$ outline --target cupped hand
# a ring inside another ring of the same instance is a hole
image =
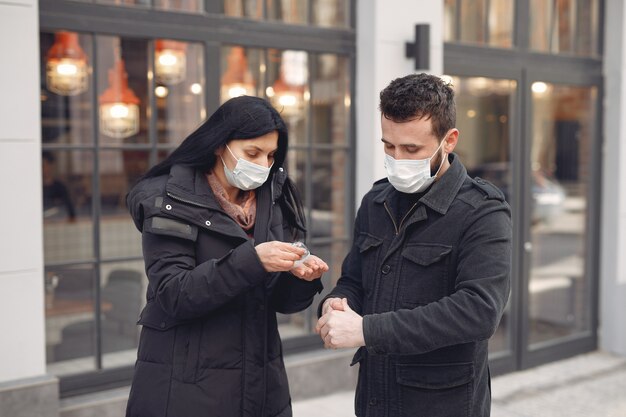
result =
[[[308,281],[312,281],[321,277],[329,268],[327,264],[323,260],[318,257],[314,255],[309,255],[305,261],[301,264],[292,268],[290,271],[293,275],[301,279]]]
[[[305,250],[294,246],[290,243],[275,241],[268,242],[265,242],[255,246],[257,254],[264,268],[268,272],[281,272],[291,270],[294,266],[294,262],[300,259],[305,254]]]

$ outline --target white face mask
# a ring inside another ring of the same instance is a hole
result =
[[[389,182],[399,191],[405,193],[417,193],[423,191],[431,185],[437,176],[444,162],[444,157],[435,175],[431,177],[431,161],[438,152],[445,140],[444,138],[435,152],[430,158],[418,160],[397,160],[385,153],[385,166],[388,176]]]
[[[235,168],[231,171],[227,166],[222,158],[226,178],[229,184],[244,191],[251,190],[258,188],[266,181],[269,176],[271,168],[273,164],[269,167],[265,167],[248,161],[242,158],[238,158],[233,154],[227,144],[226,147],[237,162]]]

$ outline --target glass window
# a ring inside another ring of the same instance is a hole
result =
[[[45,286],[46,340],[46,354],[48,366],[48,371],[56,375],[64,375],[95,370],[94,356],[96,351],[94,284],[95,280],[93,265],[69,265],[64,266],[46,267],[44,279]]]
[[[176,11],[197,12],[203,12],[204,8],[204,0],[153,0],[155,8],[166,10]]]
[[[308,18],[309,0],[266,0],[267,14],[268,20],[278,21],[290,24],[308,24]]]
[[[445,41],[477,44],[486,46],[502,48],[509,48],[513,46],[513,38],[514,0],[501,0],[497,1],[479,0],[446,0],[444,12],[444,37]]]
[[[97,79],[98,93],[99,142],[103,145],[116,146],[133,143],[149,143],[147,114],[148,108],[148,41],[139,39],[102,36],[97,36],[98,60],[98,75]]]
[[[459,140],[455,152],[466,167],[469,175],[473,177],[478,176],[487,180],[500,188],[508,202],[512,205],[512,173],[510,148],[511,144],[511,120],[516,93],[517,83],[513,80],[478,77],[451,77],[450,79],[455,90],[457,106],[457,126],[460,132]],[[499,327],[489,343],[490,352],[497,352],[511,349],[511,335],[512,327],[510,310],[508,305]]]
[[[158,143],[176,146],[207,117],[204,96],[205,83],[204,76],[204,52],[201,44],[159,39],[154,42],[154,67],[155,87],[154,94],[156,98]]]
[[[267,72],[268,86],[265,93],[273,105],[281,114],[289,129],[290,146],[306,143],[307,138],[308,109],[310,96],[309,85],[308,53],[303,51],[268,49]]]
[[[42,155],[42,185],[43,207],[44,251],[45,263],[54,263],[92,260],[95,255],[93,247],[93,219],[92,215],[94,155],[92,151],[63,151],[43,150]]]
[[[312,24],[324,27],[350,27],[350,1],[346,0],[312,0]]]
[[[142,308],[145,304],[145,294],[148,281],[144,271],[144,264],[142,260],[127,262],[102,263],[100,267],[101,285],[100,291],[101,295],[100,307],[101,311],[101,328],[103,363],[103,368],[112,368],[134,364],[136,359],[140,328],[136,323]],[[139,232],[134,233],[139,236]]]
[[[97,3],[109,4],[119,6],[125,6],[146,7],[151,7],[152,0],[93,0]]]
[[[224,11],[225,15],[233,17],[243,17],[258,20],[263,19],[263,0],[224,0]]]
[[[93,63],[92,36],[75,32],[65,31],[60,31],[55,33],[41,33],[40,37],[41,83],[41,94],[42,142],[46,144],[63,145],[80,145],[93,144],[94,140],[92,131],[91,114],[91,105],[94,93],[91,87],[91,67]]]
[[[531,268],[529,283],[529,340],[532,347],[538,347],[541,343],[590,330],[591,304],[591,278],[585,272],[588,209],[588,180],[591,168],[590,148],[599,145],[594,141],[595,111],[597,103],[597,89],[593,87],[578,87],[537,82],[532,84],[532,112],[533,120],[530,170],[531,174],[530,193],[532,197],[531,237],[532,241]]]
[[[240,46],[222,47],[222,63],[221,84],[220,99],[222,103],[231,98],[243,95],[260,96],[264,96],[264,79],[266,68],[264,51],[259,49],[247,48]]]
[[[99,155],[100,216],[100,254],[103,259],[132,256],[141,257],[141,237],[128,213],[125,198],[131,187],[150,167],[150,152],[145,150],[125,149],[123,150],[100,150]]]
[[[599,0],[576,1],[572,0],[561,0],[549,2],[542,0],[530,0],[530,45],[531,49],[542,52],[558,54],[562,53],[586,56],[594,56],[598,54],[598,28]]]

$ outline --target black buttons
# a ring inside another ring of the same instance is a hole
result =
[[[388,274],[391,270],[391,266],[387,264],[382,267],[381,272],[384,274]]]

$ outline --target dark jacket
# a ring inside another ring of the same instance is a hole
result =
[[[292,240],[284,221],[280,196],[286,173],[281,169],[257,191],[257,214],[253,241],[218,205],[203,173],[181,166],[173,166],[170,174],[141,181],[128,195],[128,205],[137,228],[142,232],[143,251],[148,279],[147,302],[138,322],[142,327],[137,360],[126,415],[130,417],[291,416],[290,398],[275,313],[292,313],[305,309],[322,287],[320,280],[305,282],[288,273],[266,273],[256,253],[255,244],[271,240]]]
[[[511,259],[511,230],[510,209],[498,188],[481,179],[471,179],[456,155],[451,155],[449,169],[418,201],[401,223],[396,221],[398,193],[386,180],[379,181],[363,199],[355,224],[354,244],[343,264],[342,275],[329,297],[347,297],[352,309],[364,316],[363,327],[366,347],[358,350],[352,363],[361,363],[355,402],[357,416],[466,417],[484,417],[490,414],[490,381],[487,357],[487,341],[496,330],[509,295]]]

